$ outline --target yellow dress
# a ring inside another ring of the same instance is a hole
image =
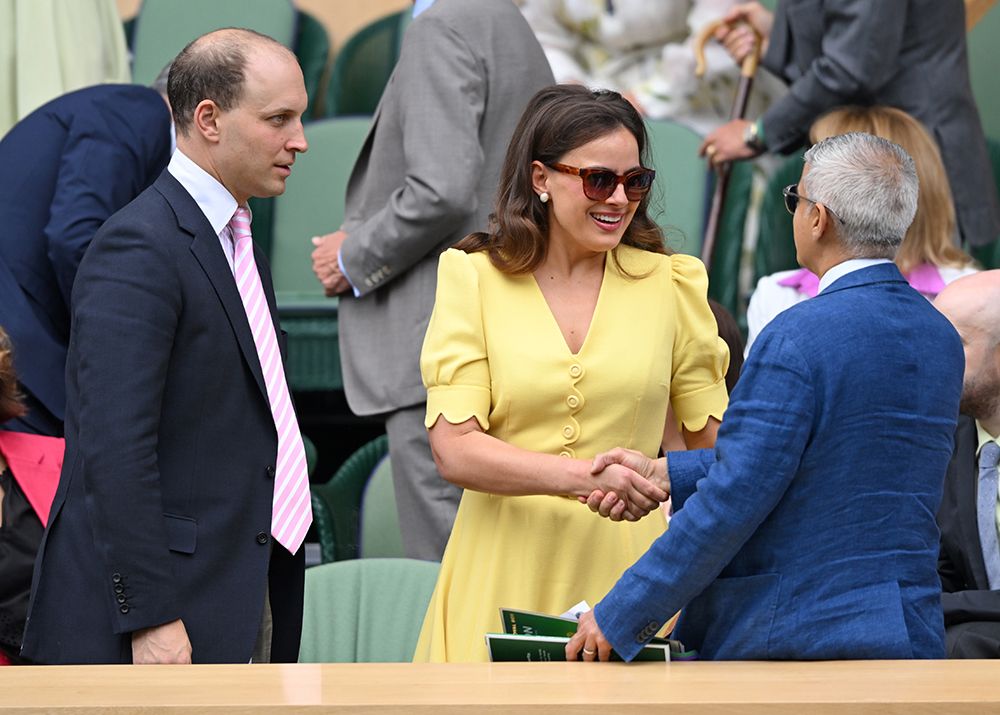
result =
[[[571,353],[532,274],[508,276],[494,268],[485,252],[468,254],[451,248],[441,256],[435,305],[423,346],[421,369],[428,392],[426,424],[430,427],[440,415],[456,425],[474,416],[490,435],[526,450],[586,459],[619,445],[657,455],[669,401],[679,421],[690,430],[702,429],[710,416],[721,419],[728,402],[724,377],[729,355],[706,301],[707,277],[702,263],[686,255],[663,256],[620,245],[616,252],[629,277],[608,257],[599,297],[586,340],[577,354]],[[654,513],[636,523],[612,522],[596,515],[574,499],[554,496],[504,496],[465,490],[416,649],[415,661],[460,662],[488,660],[484,634],[501,631],[500,606],[558,614],[584,599],[594,606],[665,528],[664,520]]]

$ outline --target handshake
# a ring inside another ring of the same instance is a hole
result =
[[[589,471],[595,488],[588,495],[576,494],[578,500],[586,505],[594,512],[613,521],[637,521],[655,509],[670,496],[670,485],[666,458],[652,459],[638,451],[619,448],[595,456]]]

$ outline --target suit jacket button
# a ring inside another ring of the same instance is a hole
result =
[[[112,579],[113,583],[117,584],[121,583],[122,579],[121,575],[117,572],[112,575]]]
[[[257,534],[256,539],[259,544],[263,545],[268,543],[268,536],[266,532],[261,531]]]
[[[124,587],[119,583],[114,586],[114,591],[117,595],[123,593]]]
[[[122,604],[119,609],[122,614],[127,614],[130,610],[128,605],[126,604]]]
[[[265,470],[266,474],[268,478],[273,479],[275,475],[275,470],[273,466],[269,465],[268,465]]]
[[[117,602],[120,604],[124,604],[126,600],[126,598],[123,594],[119,593],[116,598]]]

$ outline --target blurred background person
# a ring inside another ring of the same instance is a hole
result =
[[[880,106],[868,107],[852,106],[835,110],[817,120],[810,132],[810,141],[815,144],[828,137],[855,131],[861,131],[888,139],[903,147],[914,160],[919,181],[917,212],[895,257],[895,262],[912,287],[931,299],[949,283],[976,270],[972,258],[956,245],[956,221],[951,189],[938,147],[929,133],[918,121],[901,110]],[[816,295],[820,279],[806,267],[777,273],[760,279],[750,299],[747,312],[748,334],[747,353],[761,331],[776,315],[789,307]]]
[[[151,88],[119,84],[99,85],[64,94],[24,118],[0,142],[0,319],[17,347],[17,369],[28,412],[8,423],[11,430],[62,436],[66,397],[64,372],[70,332],[70,296],[79,263],[97,231],[107,219],[149,186],[166,167],[171,153],[171,120],[166,97],[166,69]]]
[[[415,661],[486,661],[485,633],[498,630],[500,606],[559,614],[580,600],[597,598],[666,528],[660,511],[634,523],[599,520],[572,497],[585,498],[596,488],[616,493],[620,510],[633,521],[646,514],[665,493],[627,468],[590,474],[591,458],[615,444],[625,444],[654,458],[660,448],[668,407],[672,405],[688,447],[711,447],[728,401],[724,379],[728,355],[707,302],[705,267],[694,257],[666,254],[662,233],[646,212],[654,173],[649,168],[643,119],[619,93],[561,84],[538,92],[525,110],[507,152],[489,232],[471,235],[441,256],[436,301],[420,361],[428,393],[426,420],[432,448],[443,477],[465,489],[416,651]]]
[[[707,73],[700,79],[694,75],[695,61],[692,39],[705,25],[720,18],[736,4],[735,0],[613,0],[522,0],[522,11],[535,32],[548,58],[557,82],[612,89],[622,92],[642,114],[656,119],[670,118],[688,125],[700,133],[706,133],[728,119],[740,72],[721,47],[711,42],[706,48]],[[761,76],[756,86],[749,112],[755,116],[785,89],[774,78]]]
[[[63,439],[8,431],[4,423],[25,413],[16,377],[12,344],[5,330],[0,325],[0,664],[18,663],[29,598],[33,566],[58,482],[64,451]]]
[[[938,143],[956,204],[957,223],[961,239],[971,246],[988,245],[1000,235],[1000,209],[979,114],[971,90],[966,41],[965,3],[961,0],[898,0],[894,2],[873,2],[869,0],[779,0],[773,14],[756,1],[739,5],[726,16],[732,24],[716,35],[740,63],[753,46],[748,23],[767,39],[762,65],[789,83],[789,92],[771,105],[757,121],[733,120],[708,135],[701,149],[716,162],[754,157],[764,151],[788,152],[802,144],[812,123],[825,112],[847,104],[884,105],[902,109],[921,122]]]
[[[67,92],[100,83],[127,83],[131,81],[128,52],[122,23],[115,0],[6,0],[0,4],[0,67],[5,68],[0,74],[0,138],[16,123],[45,103]]]
[[[954,658],[1000,658],[1000,547],[997,542],[1000,523],[997,483],[997,463],[1000,456],[1000,271],[993,270],[960,279],[943,290],[934,304],[952,323],[963,339],[966,359],[960,418],[956,431],[954,452],[948,468],[938,521],[941,532],[941,547],[938,568],[941,579],[947,655]]]

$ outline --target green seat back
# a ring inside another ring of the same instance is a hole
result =
[[[361,29],[347,41],[334,60],[326,98],[326,116],[372,115],[398,59],[403,34],[412,16],[412,11],[408,9],[379,19]]]
[[[159,73],[188,43],[206,32],[225,27],[245,27],[268,35],[287,47],[292,48],[296,29],[296,12],[291,0],[213,0],[209,2],[196,2],[192,0],[143,0],[133,28],[133,82],[148,85]]]
[[[792,218],[786,210],[782,193],[784,187],[798,182],[803,168],[803,151],[789,158],[781,165],[768,182],[761,204],[758,236],[754,263],[755,283],[762,277],[780,271],[798,268],[793,233]]]
[[[299,11],[296,37],[294,43],[294,49],[302,70],[309,102],[306,114],[306,118],[317,118],[321,116],[319,110],[324,75],[331,48],[329,37],[323,24],[310,14]]]
[[[360,521],[360,554],[362,558],[383,557],[405,557],[397,510],[390,459],[387,454],[379,463],[368,482],[362,498]]]
[[[344,204],[348,179],[370,125],[370,119],[337,118],[318,121],[306,125],[305,133],[310,149],[297,157],[284,193],[274,199],[273,227],[270,257],[272,277],[279,304],[300,301],[325,302],[323,290],[312,271],[311,256],[313,249],[310,237],[333,232],[339,228],[344,218]]]
[[[700,255],[703,231],[706,184],[705,162],[697,154],[702,138],[688,127],[669,120],[647,120],[652,167],[657,173],[649,208],[650,216],[664,231],[668,246],[678,252],[696,256]]]
[[[439,569],[439,563],[406,559],[358,559],[314,566],[306,571],[303,626],[299,662],[408,662],[412,659],[426,609],[435,585]]]
[[[1000,268],[1000,238],[989,243],[971,250],[971,254],[981,264],[984,269],[995,269]],[[994,180],[1000,192],[1000,140],[987,138],[987,146],[993,171]]]
[[[360,524],[362,496],[373,472],[388,452],[388,441],[386,435],[381,435],[353,452],[326,484],[312,485],[313,497],[320,499],[328,511],[332,527],[325,544],[323,530],[317,524],[317,530],[320,536],[321,555],[324,562],[357,558],[359,553]]]

